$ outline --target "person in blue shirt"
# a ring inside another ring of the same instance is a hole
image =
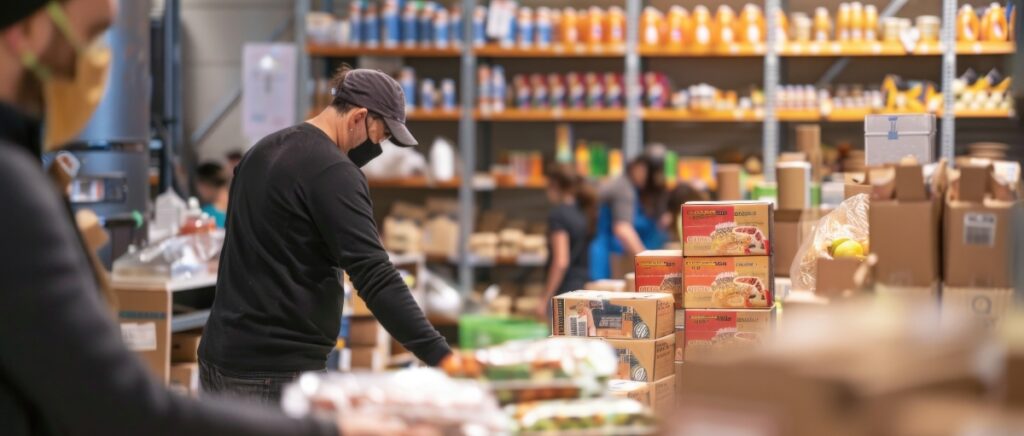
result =
[[[196,183],[197,195],[204,213],[215,219],[218,228],[224,228],[225,224],[229,193],[227,187],[228,181],[224,169],[219,163],[207,162],[197,166],[196,177]]]
[[[598,214],[595,236],[590,245],[590,280],[617,278],[632,270],[632,259],[638,253],[647,249],[661,249],[668,240],[668,235],[661,223],[667,201],[664,174],[665,147],[655,144],[646,147],[644,154],[630,161],[622,175],[607,182],[598,190]]]

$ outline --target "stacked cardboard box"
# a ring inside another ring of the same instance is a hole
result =
[[[360,315],[351,317],[349,323],[349,333],[344,342],[348,357],[349,369],[367,369],[380,372],[386,368],[390,356],[391,346],[390,337],[376,319],[371,316]]]
[[[651,406],[656,413],[669,413],[674,406],[674,379],[673,356],[675,337],[673,298],[669,293],[617,292],[583,290],[566,293],[552,299],[553,311],[552,335],[557,336],[572,336],[591,337],[606,341],[617,351],[619,362],[616,379],[644,383],[651,399]],[[631,393],[640,396],[635,385],[619,383],[620,393],[628,397]]]
[[[1015,282],[1021,259],[1015,251],[1015,243],[1021,236],[1020,224],[1024,217],[1024,210],[1018,200],[1019,166],[1010,171],[1009,180],[997,174],[993,166],[962,166],[959,171],[959,177],[947,194],[944,218],[944,281],[942,300],[943,316],[948,317],[967,316],[989,328],[998,327],[1013,303]]]
[[[775,259],[774,266],[776,276],[789,277],[792,263],[803,240],[809,237],[817,220],[818,215],[812,207],[811,198],[811,189],[814,182],[815,166],[805,161],[795,161],[791,162],[780,162],[776,167],[778,196],[774,227],[775,237],[772,242]]]

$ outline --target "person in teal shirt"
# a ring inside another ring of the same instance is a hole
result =
[[[224,169],[219,163],[211,162],[201,164],[197,167],[196,176],[196,183],[197,195],[200,202],[202,211],[211,217],[215,219],[218,228],[224,228],[226,219],[226,213],[228,200],[227,177],[225,176]]]

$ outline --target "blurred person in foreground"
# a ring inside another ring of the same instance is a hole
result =
[[[206,162],[198,166],[196,170],[196,183],[197,195],[204,213],[215,219],[218,227],[224,229],[225,225],[229,194],[227,187],[229,179],[226,175],[224,167],[215,162]]]
[[[274,403],[281,397],[281,388],[305,371],[325,371],[328,354],[335,348],[341,322],[343,300],[342,271],[346,272],[374,316],[397,341],[427,364],[435,366],[451,353],[447,342],[427,320],[382,246],[376,226],[367,181],[360,168],[382,153],[381,143],[388,140],[404,147],[418,144],[405,126],[405,96],[398,82],[380,71],[340,67],[332,81],[333,102],[312,119],[267,135],[244,155],[231,182],[225,243],[221,254],[215,300],[199,347],[200,379],[204,391],[234,394]]]
[[[600,187],[598,195],[598,214],[595,235],[590,247],[590,280],[617,278],[632,270],[632,260],[635,255],[647,249],[661,249],[667,240],[667,232],[660,226],[666,200],[664,169],[665,146],[654,144],[647,146],[642,155],[630,161],[622,175],[610,180]]]
[[[585,179],[574,172],[571,166],[559,165],[552,168],[547,175],[548,184],[547,196],[551,206],[548,217],[548,245],[547,276],[545,284],[545,292],[536,313],[537,317],[550,318],[550,302],[553,297],[571,291],[583,289],[588,279],[588,243],[595,225],[596,215],[596,195]]]
[[[49,180],[40,163],[40,151],[56,151],[81,131],[103,94],[110,57],[102,45],[88,44],[108,27],[114,14],[111,0],[85,0],[43,1],[19,0],[0,7],[0,201],[9,211],[0,215],[0,361],[0,433],[7,435],[310,435],[367,434],[367,428],[387,434],[384,424],[361,425],[358,417],[349,417],[345,424],[309,419],[293,419],[272,408],[226,401],[198,401],[169,392],[149,371],[136,354],[125,347],[117,324],[101,296],[102,272],[92,267],[84,239],[79,235],[57,179]]]

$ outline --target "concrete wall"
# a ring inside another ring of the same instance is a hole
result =
[[[294,0],[184,0],[182,6],[185,127],[186,135],[191,135],[241,83],[241,56],[244,42],[266,41],[281,24],[293,18]],[[195,145],[195,151],[200,161],[222,159],[227,152],[234,149],[245,148],[250,145],[241,133],[241,106],[236,106],[222,120],[204,141]],[[293,34],[290,23],[282,39],[290,41]]]

